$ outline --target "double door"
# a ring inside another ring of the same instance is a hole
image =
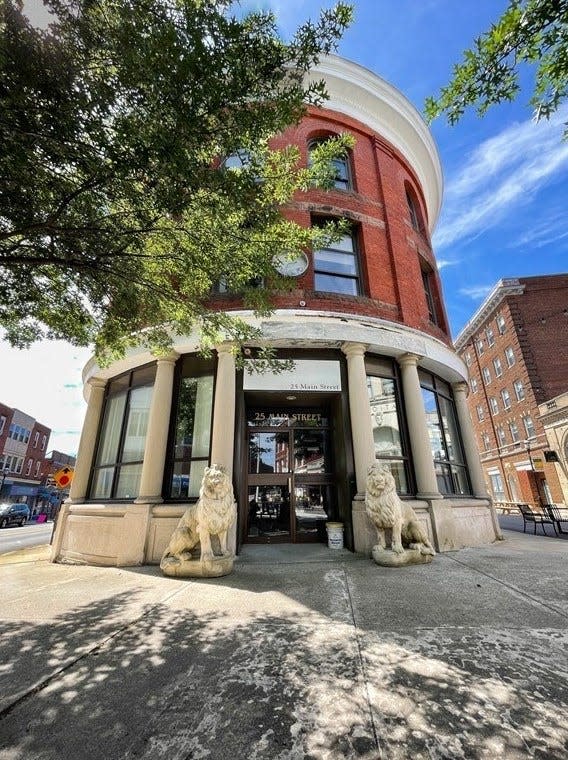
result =
[[[248,457],[247,490],[247,540],[253,542],[281,541],[286,542],[324,541],[326,536],[325,523],[335,514],[332,432],[328,415],[322,410],[311,412],[304,409],[276,413],[254,410],[250,413],[247,439]]]

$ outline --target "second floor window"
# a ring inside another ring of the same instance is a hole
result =
[[[532,419],[529,415],[523,418],[523,422],[525,429],[527,438],[532,438],[536,437],[536,433]]]
[[[496,430],[499,446],[505,446],[506,444],[506,435],[505,431],[503,427],[497,427]]]
[[[484,417],[484,410],[482,406],[478,405],[476,408],[478,421],[483,421]]]
[[[359,274],[359,266],[355,236],[355,231],[351,229],[349,233],[342,235],[340,239],[330,244],[325,248],[314,251],[313,256],[315,291],[329,292],[355,296],[360,293]]]
[[[484,451],[488,451],[490,447],[490,438],[488,433],[484,432],[482,434],[482,439],[483,447]]]

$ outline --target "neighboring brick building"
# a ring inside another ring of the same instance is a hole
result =
[[[274,147],[295,145],[305,166],[315,143],[346,131],[355,137],[353,151],[336,163],[335,187],[326,192],[313,188],[297,195],[282,213],[305,227],[344,218],[349,226],[340,240],[287,261],[275,250],[274,267],[294,279],[291,290],[273,296],[274,313],[261,319],[245,309],[241,297],[221,283],[209,306],[219,311],[239,310],[240,317],[260,327],[259,339],[243,348],[250,372],[237,367],[233,345],[220,342],[212,360],[199,356],[200,331],[175,338],[170,357],[155,357],[142,346],[106,368],[90,361],[84,374],[88,405],[70,497],[61,513],[54,542],[54,558],[120,565],[158,562],[183,510],[196,499],[207,464],[222,464],[231,475],[239,512],[233,543],[326,541],[326,521],[342,522],[347,547],[369,555],[377,537],[364,510],[368,465],[376,459],[391,469],[399,494],[410,502],[439,552],[492,541],[500,533],[485,485],[465,400],[467,369],[452,347],[431,239],[441,205],[442,175],[437,149],[421,115],[401,93],[371,71],[336,56],[328,56],[310,76],[325,79],[330,97],[325,108],[310,108],[300,123],[275,139]],[[294,370],[259,373],[254,362],[258,345],[273,346],[279,358],[294,360]],[[239,151],[219,164],[228,171],[244,164]]]
[[[496,501],[524,501],[538,505],[551,502],[562,503],[567,497],[562,491],[555,463],[546,461],[545,452],[551,449],[540,417],[539,406],[545,410],[546,402],[568,391],[568,274],[505,279],[499,282],[455,340],[455,346],[469,368],[470,392],[468,402],[487,483]]]
[[[38,422],[32,417],[19,410],[0,403],[0,500],[24,501],[34,508],[39,486],[41,482],[43,465],[51,432],[50,428]]]

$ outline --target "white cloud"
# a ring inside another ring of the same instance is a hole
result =
[[[486,297],[490,293],[494,286],[494,284],[489,285],[480,285],[463,288],[459,288],[459,293],[474,300],[480,300]]]
[[[529,229],[509,243],[508,248],[521,248],[530,247],[531,249],[540,248],[553,244],[558,244],[559,241],[568,239],[568,232],[566,224],[566,213],[564,209],[552,209],[544,218],[537,222],[533,222]]]
[[[561,140],[564,124],[568,119],[568,106],[564,106],[548,121],[536,123],[530,120],[512,125],[496,136],[481,143],[469,157],[457,175],[450,178],[447,187],[441,223],[434,237],[434,244],[439,250],[461,239],[474,237],[485,229],[495,226],[507,212],[512,210],[531,198],[539,189],[551,181],[556,173],[568,166],[568,143]]]
[[[459,260],[439,259],[437,259],[437,266],[438,270],[440,270],[446,267],[454,265],[460,263]]]

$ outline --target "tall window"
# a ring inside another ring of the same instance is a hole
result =
[[[398,492],[406,494],[410,492],[408,455],[401,424],[400,395],[391,362],[385,361],[383,366],[378,361],[368,365],[367,387],[371,410],[371,419],[373,431],[375,458],[389,467],[395,479]],[[378,376],[380,373],[389,376]]]
[[[536,433],[532,419],[528,414],[527,416],[523,418],[523,422],[525,429],[526,433],[526,437],[530,439],[531,438],[536,437]]]
[[[465,357],[465,362],[468,367],[471,365],[471,361],[472,361],[470,352],[466,352]]]
[[[418,201],[412,188],[407,183],[406,188],[406,198],[411,224],[413,229],[418,232],[422,232],[424,229]]]
[[[477,393],[478,391],[478,383],[476,378],[472,377],[470,381],[470,385],[472,393]]]
[[[348,190],[352,189],[352,182],[351,177],[350,164],[348,155],[344,155],[332,160],[331,164],[335,172],[334,185],[336,189],[344,190]],[[310,154],[313,149],[324,142],[329,138],[320,138],[322,139],[311,140],[308,146],[308,153]]]
[[[495,342],[494,332],[492,328],[488,327],[486,330],[486,333],[487,343],[489,347],[494,346]]]
[[[442,494],[470,494],[471,490],[461,442],[453,398],[450,387],[447,383],[428,373],[420,371],[420,379],[432,454],[438,485]]]
[[[490,476],[491,486],[494,498],[499,501],[505,501],[505,494],[502,477],[500,473],[496,472],[497,473],[491,473]]]
[[[515,394],[518,401],[522,401],[525,397],[525,393],[523,384],[521,380],[517,380],[513,382],[515,393]]]
[[[5,425],[7,418],[4,416],[0,416],[0,434],[2,434],[4,430]]]
[[[490,438],[488,433],[483,431],[482,435],[482,439],[483,447],[484,451],[488,451],[490,447]]]
[[[155,364],[118,377],[110,383],[107,392],[105,406],[90,490],[90,499],[130,499],[138,496],[146,438],[149,413],[155,375]]]
[[[504,428],[500,426],[499,425],[496,429],[497,436],[498,442],[501,447],[506,445],[506,434]]]
[[[476,345],[478,354],[480,355],[484,353],[484,343],[483,339],[480,339],[476,341]]]
[[[494,368],[496,376],[498,377],[502,376],[503,372],[502,364],[500,359],[496,357],[493,361]]]
[[[476,409],[478,421],[483,421],[484,417],[484,411],[483,406],[479,405],[477,405]]]
[[[429,321],[438,326],[439,322],[436,308],[435,291],[435,274],[431,267],[425,262],[421,261],[421,270],[423,285],[427,305]]]
[[[483,379],[486,385],[491,383],[491,376],[489,368],[483,366],[482,371]]]
[[[519,430],[518,429],[517,423],[513,421],[509,423],[509,428],[512,440],[515,443],[519,442],[520,438]]]
[[[489,404],[491,411],[492,415],[494,415],[498,414],[499,409],[498,408],[498,403],[496,398],[490,396],[489,400]]]
[[[498,315],[496,318],[496,322],[498,330],[501,335],[505,333],[506,329],[505,319],[502,315]]]
[[[512,347],[508,346],[505,350],[505,355],[508,367],[512,367],[515,363],[515,355]]]
[[[193,357],[188,357],[183,361],[180,381],[173,436],[173,454],[167,493],[170,499],[197,499],[205,468],[209,465],[213,400],[213,387],[214,383],[213,366],[211,362],[201,362]]]
[[[359,266],[354,229],[348,233],[341,236],[338,241],[330,243],[328,247],[313,251],[314,262],[315,290],[318,291],[338,293],[350,295],[358,295],[360,291],[359,278]],[[323,224],[326,220],[317,219],[314,224]]]
[[[502,391],[501,389],[501,395],[504,409],[506,410],[510,409],[511,405],[511,400],[509,391],[507,389],[503,389]]]

